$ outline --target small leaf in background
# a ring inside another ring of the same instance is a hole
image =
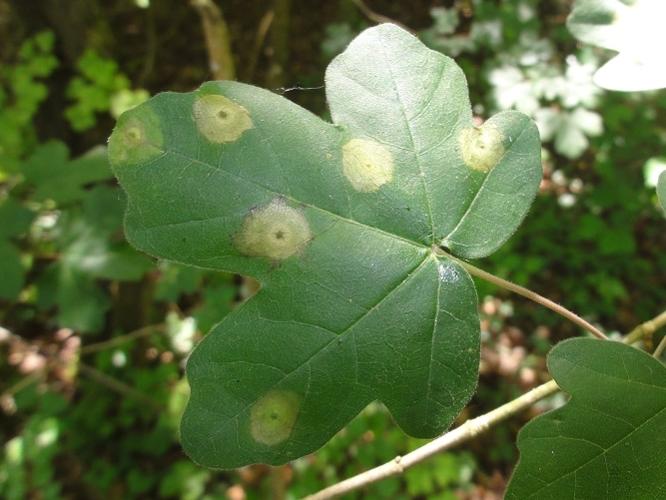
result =
[[[232,310],[236,297],[237,289],[232,280],[233,276],[225,274],[218,274],[209,278],[203,290],[203,302],[194,312],[199,330],[205,333],[222,320]]]
[[[647,353],[617,342],[580,338],[561,342],[551,352],[548,358],[549,369],[557,384],[572,397],[563,407],[536,418],[522,429],[518,438],[520,459],[507,490],[506,499],[554,499],[563,500],[579,498],[612,499],[628,499],[661,498],[666,496],[666,456],[663,451],[666,447],[666,367]]]
[[[182,294],[187,294],[196,292],[199,288],[205,272],[201,269],[185,266],[171,262],[165,261],[161,261],[158,265],[160,273],[155,290],[155,295],[156,299],[172,302],[177,302],[179,298]]]
[[[59,259],[49,265],[46,271],[39,279],[39,291],[38,304],[43,310],[57,306],[57,325],[82,332],[93,332],[100,329],[109,306],[109,299],[98,280],[137,281],[154,266],[151,259],[131,248],[122,238],[122,219],[124,198],[117,188],[101,185],[85,190],[78,186],[81,176],[72,173],[69,194],[60,201],[78,199],[79,203],[61,212],[54,228],[55,242],[59,250]],[[83,168],[85,163],[77,163],[72,168]]]
[[[24,285],[26,270],[21,261],[21,255],[19,250],[12,240],[28,230],[34,218],[34,213],[23,206],[17,201],[12,198],[6,198],[0,205],[0,277],[0,299],[13,300],[17,297]]]
[[[567,22],[570,31],[581,41],[616,51],[619,53],[596,72],[594,79],[599,86],[610,90],[629,91],[653,90],[666,87],[666,66],[664,62],[663,49],[666,45],[666,31],[663,26],[666,15],[666,3],[662,0],[636,0],[631,2],[624,0],[577,0]]]
[[[65,109],[65,116],[75,131],[82,132],[94,126],[97,120],[97,113],[109,111],[115,119],[125,111],[143,102],[148,99],[149,93],[144,89],[130,89],[130,79],[119,70],[118,65],[114,60],[102,56],[91,49],[87,49],[77,64],[79,75],[70,80],[67,90],[67,95],[74,102]]]
[[[19,236],[28,230],[34,218],[34,213],[30,210],[26,208],[14,198],[5,198],[0,204],[0,240]]]
[[[33,127],[33,120],[42,102],[47,98],[49,86],[41,79],[48,77],[58,65],[58,60],[53,54],[55,38],[51,31],[43,31],[27,39],[22,43],[18,51],[17,60],[10,64],[3,63],[0,67],[0,144],[0,181],[7,174],[16,172],[24,155],[37,143],[37,135]],[[12,52],[8,43],[6,55]]]
[[[666,211],[666,171],[661,173],[659,178],[657,188],[657,192],[658,198],[663,209]]]
[[[118,118],[123,113],[135,107],[149,99],[150,95],[147,90],[143,89],[132,90],[130,89],[122,89],[113,94],[110,101],[110,108],[111,114],[114,118]]]
[[[535,114],[535,119],[538,125],[543,141],[554,139],[554,145],[557,152],[570,159],[578,158],[589,146],[588,137],[599,136],[603,131],[603,123],[600,115],[581,107],[572,111],[560,110],[551,107],[538,109]]]
[[[108,145],[113,168],[128,197],[126,236],[135,247],[162,258],[203,268],[255,276],[263,285],[260,291],[211,330],[189,358],[187,369],[192,392],[182,423],[182,444],[196,462],[213,467],[235,467],[255,462],[279,464],[318,449],[372,400],[381,399],[407,434],[431,438],[447,428],[474,392],[478,370],[479,332],[475,289],[469,275],[455,261],[434,253],[431,246],[442,244],[461,257],[489,256],[510,237],[525,216],[541,180],[540,144],[536,125],[520,112],[502,112],[475,128],[464,74],[452,60],[423,46],[415,37],[390,24],[366,30],[327,68],[326,90],[334,126],[273,93],[236,82],[212,82],[189,94],[163,93],[121,116]]]
[[[13,245],[5,241],[0,241],[0,276],[3,276],[0,280],[0,299],[13,300],[19,295],[23,287],[25,279],[25,270],[21,261],[21,256],[17,248]]]
[[[106,147],[97,147],[84,155],[75,159],[69,159],[69,154],[67,146],[60,142],[52,141],[39,146],[23,166],[22,171],[27,182],[34,187],[33,198],[37,201],[52,200],[58,204],[65,204],[82,199],[84,195],[84,188],[87,184],[112,178],[106,154]]]

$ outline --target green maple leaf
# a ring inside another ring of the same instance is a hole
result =
[[[506,493],[506,499],[631,499],[664,498],[666,494],[666,456],[663,452],[666,446],[666,367],[648,354],[620,343],[590,339],[572,339],[557,345],[549,355],[548,364],[551,374],[561,388],[572,396],[570,401],[563,407],[536,418],[522,429],[517,440],[521,456]]]
[[[474,128],[465,77],[454,61],[423,46],[417,39],[393,25],[384,25],[364,31],[328,68],[326,75],[327,96],[334,124],[328,123],[272,92],[233,82],[209,82],[193,93],[160,95],[120,117],[108,148],[114,171],[128,195],[126,231],[129,242],[152,255],[186,264],[254,276],[262,285],[261,291],[218,324],[191,354],[186,371],[193,391],[181,424],[182,446],[195,461],[211,467],[234,467],[254,462],[280,464],[316,450],[372,400],[381,399],[407,434],[431,438],[446,429],[470,398],[476,386],[479,358],[479,326],[474,285],[464,268],[436,247],[441,245],[460,257],[481,257],[492,253],[512,234],[528,210],[541,179],[540,146],[536,125],[519,112],[502,113]]]

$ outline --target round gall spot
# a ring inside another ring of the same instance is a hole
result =
[[[364,192],[375,192],[383,185],[391,181],[393,177],[394,164],[392,155],[385,146],[375,141],[359,138],[348,141],[343,147],[343,173],[357,191]]]
[[[235,239],[236,246],[241,253],[250,256],[266,257],[275,260],[283,260],[299,252],[310,240],[311,234],[308,222],[300,210],[288,206],[283,199],[277,198],[267,205],[253,210],[246,216],[241,229]]]
[[[505,153],[505,149],[503,143],[503,136],[497,128],[489,124],[485,124],[478,128],[475,127],[462,130],[459,136],[459,144],[462,158],[466,165],[475,170],[486,172],[490,171],[499,161]]]
[[[224,96],[213,94],[209,94],[196,98],[193,107],[193,116],[199,131],[210,141],[216,143],[226,143],[236,141],[244,132],[252,127],[252,122],[247,110]]]
[[[153,159],[163,153],[163,140],[159,118],[155,114],[147,105],[143,105],[127,112],[121,116],[109,140],[108,149],[108,158],[113,165],[136,164],[144,163]]]
[[[290,436],[300,408],[300,398],[295,392],[281,390],[271,390],[258,400],[252,407],[250,413],[250,428],[252,436],[257,442],[270,446],[276,445],[286,440]]]
[[[134,126],[127,129],[126,135],[127,143],[135,147],[140,144],[143,140],[143,132],[141,128]]]

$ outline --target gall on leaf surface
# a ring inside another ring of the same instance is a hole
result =
[[[521,430],[518,437],[520,459],[507,490],[505,499],[572,499],[627,499],[666,498],[666,366],[646,353],[618,342],[579,338],[560,343],[551,352],[547,360],[550,372],[558,385],[572,397],[564,406],[534,419]]]
[[[261,290],[216,326],[192,353],[186,369],[192,392],[181,424],[182,445],[195,462],[211,467],[230,468],[256,462],[280,464],[318,449],[372,400],[382,400],[402,429],[412,436],[433,437],[445,430],[469,400],[476,387],[479,358],[479,325],[475,287],[465,269],[432,248],[441,244],[461,258],[481,257],[492,253],[515,231],[531,204],[541,178],[540,143],[535,124],[516,111],[498,114],[483,125],[485,133],[475,132],[464,74],[452,60],[425,47],[413,36],[390,24],[364,31],[327,69],[326,86],[333,124],[324,121],[282,97],[265,90],[234,82],[212,82],[189,94],[162,93],[121,117],[110,140],[113,168],[128,197],[126,232],[130,243],[151,255],[185,264],[253,276],[261,282]]]

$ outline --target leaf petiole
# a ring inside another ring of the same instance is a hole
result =
[[[440,247],[435,247],[436,253],[443,255],[455,261],[466,269],[470,274],[527,298],[553,311],[571,321],[598,338],[604,340],[608,340],[608,337],[599,329],[581,317],[557,303],[538,294],[526,288],[494,275],[453,256]]]

